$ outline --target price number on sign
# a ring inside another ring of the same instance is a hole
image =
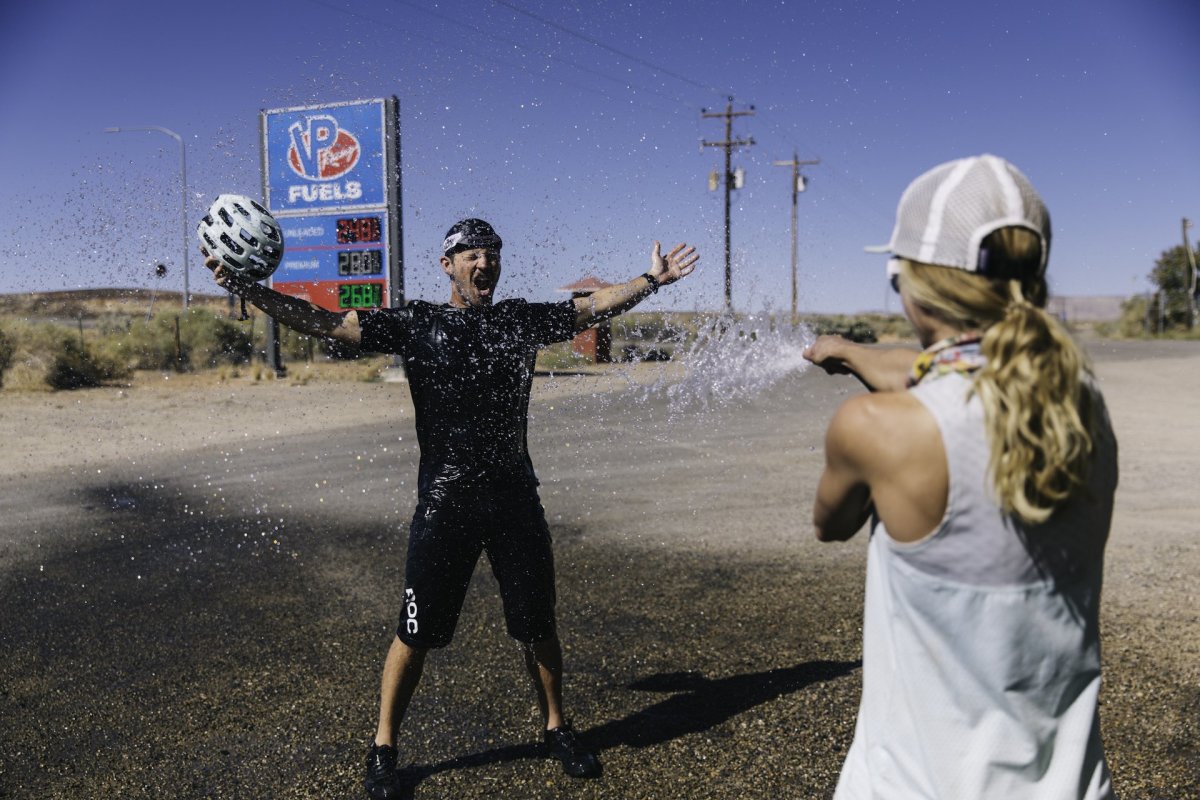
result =
[[[353,245],[357,242],[365,242],[378,241],[383,234],[383,226],[379,221],[379,217],[349,217],[337,220],[337,245]]]
[[[382,250],[370,250],[338,251],[338,276],[382,275]]]
[[[382,293],[383,283],[344,283],[339,285],[338,294],[338,304],[340,309],[379,308],[383,303]]]
[[[373,217],[341,218],[336,220],[336,243],[341,244],[380,242],[382,230],[380,217],[372,216]]]

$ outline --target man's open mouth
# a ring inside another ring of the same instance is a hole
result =
[[[482,295],[490,295],[495,284],[495,280],[492,276],[480,273],[473,276],[473,284],[478,292]]]

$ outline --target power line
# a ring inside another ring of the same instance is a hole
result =
[[[728,95],[727,91],[700,83],[660,65],[655,64],[639,56],[625,52],[587,35],[519,7],[505,0],[492,0],[497,4],[574,37],[619,56],[703,90],[721,95]]]
[[[650,102],[636,94],[656,95],[682,108],[690,105],[678,95],[630,79],[628,75],[616,76],[577,61],[557,55],[544,48],[500,36],[495,29],[427,8],[409,0],[394,0],[390,5],[395,13],[401,6],[456,27],[446,30],[468,30],[487,35],[493,40],[510,44],[509,53],[518,50],[562,64],[616,85],[624,91],[610,90],[565,79],[557,72],[540,71],[524,57],[504,58],[505,47],[481,51],[477,48],[464,48],[461,39],[448,40],[408,24],[401,25],[379,15],[368,15],[335,0],[306,0],[311,4],[346,15],[354,16],[397,31],[410,40],[431,43],[438,47],[459,50],[481,65],[489,63],[508,67],[532,77],[600,96],[612,102],[626,102],[665,118],[678,119],[676,113],[666,111],[663,105]],[[495,0],[497,5],[653,71],[663,73],[691,86],[728,96],[727,92],[705,85],[645,59],[514,5],[506,0]],[[876,198],[865,198],[855,181],[832,165],[826,165],[832,181],[825,186],[833,192],[822,192],[823,198],[851,215],[883,218]],[[731,308],[731,241],[729,211],[727,207],[725,231],[726,306]],[[769,115],[764,121],[770,132],[783,139],[793,138]],[[697,119],[697,132],[701,133],[702,119]],[[727,168],[727,181],[734,182]],[[726,141],[731,141],[731,134],[727,134]],[[706,143],[711,147],[721,143]]]
[[[437,19],[484,34],[496,41],[506,42],[519,49],[538,53],[551,60],[566,64],[576,69],[616,84],[627,90],[637,89],[654,94],[682,105],[684,101],[677,96],[664,93],[644,86],[640,86],[625,78],[615,77],[568,58],[557,56],[549,51],[537,49],[512,39],[498,36],[494,30],[484,28],[465,22],[461,19],[426,8],[416,3],[405,0],[392,0],[397,3]]]
[[[342,14],[356,17],[397,31],[410,40],[421,41],[440,47],[458,49],[481,63],[491,63],[513,68],[532,76],[549,80],[559,85],[598,95],[615,103],[619,99],[604,89],[533,72],[528,64],[498,56],[495,51],[490,51],[483,57],[477,49],[462,48],[462,41],[451,41],[422,33],[415,33],[411,26],[398,25],[376,15],[369,15],[344,6],[323,0],[306,0],[311,4]],[[503,39],[496,36],[495,32],[421,8],[413,3],[394,0],[398,3],[446,21],[451,19],[459,27],[465,27],[501,41],[506,41],[516,48],[532,52],[619,85],[623,89],[634,94],[641,92],[657,95],[681,106],[688,105],[679,96],[667,94],[622,78],[611,76],[568,59],[564,59],[546,51],[533,48],[511,39]],[[661,106],[635,99],[629,101],[655,113],[674,118],[662,110]]]

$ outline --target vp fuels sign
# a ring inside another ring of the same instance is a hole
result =
[[[264,193],[270,209],[282,227],[286,244],[285,257],[270,280],[273,289],[336,311],[399,306],[403,301],[402,237],[400,207],[399,130],[398,101],[395,97],[262,111],[260,121],[263,145]]]
[[[268,204],[274,214],[301,213],[379,208],[388,205],[388,180],[385,136],[386,124],[384,99],[264,111],[264,145]]]

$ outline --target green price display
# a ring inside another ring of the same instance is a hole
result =
[[[338,286],[338,305],[340,309],[378,308],[383,305],[382,291],[383,283],[343,283]]]

